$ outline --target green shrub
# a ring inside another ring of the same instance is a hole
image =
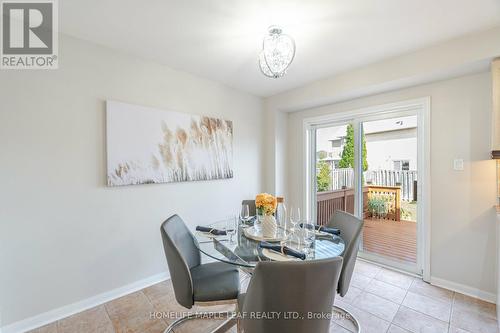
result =
[[[322,192],[330,190],[331,186],[332,179],[331,178],[331,169],[329,163],[328,163],[324,161],[319,161],[316,167],[320,170],[319,171],[317,175],[317,190],[318,192]]]
[[[369,197],[367,207],[368,205],[368,210],[374,218],[375,217],[382,217],[386,216],[389,212],[389,202],[391,201],[391,197],[389,195],[377,194],[371,194]]]

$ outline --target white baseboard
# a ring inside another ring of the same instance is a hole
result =
[[[434,277],[431,276],[430,284],[454,291],[469,296],[483,300],[492,303],[496,303],[497,299],[495,294],[488,292],[475,288],[458,283],[443,279]]]
[[[74,314],[94,307],[103,304],[112,300],[142,289],[170,278],[168,273],[164,272],[132,283],[104,293],[96,295],[78,302],[67,305],[26,319],[1,327],[0,328],[0,333],[22,333],[45,325]]]

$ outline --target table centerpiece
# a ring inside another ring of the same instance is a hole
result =
[[[262,235],[265,237],[275,237],[278,230],[278,226],[274,215],[276,210],[277,204],[277,199],[273,195],[266,193],[261,193],[256,196],[255,201],[258,219],[259,224],[261,225],[262,231]]]

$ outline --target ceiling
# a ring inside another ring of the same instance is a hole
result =
[[[270,96],[340,72],[378,61],[469,33],[500,25],[500,0],[494,0],[323,0],[268,0],[145,0],[141,1],[121,0],[65,0],[59,2],[60,29],[63,33],[100,44],[183,71],[207,78],[258,96]],[[275,24],[280,26],[295,39],[297,47],[296,56],[286,76],[280,79],[268,79],[260,73],[257,62],[262,40],[268,26]]]

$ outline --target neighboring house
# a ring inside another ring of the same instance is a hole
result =
[[[328,162],[332,168],[338,168],[339,162],[340,161],[345,141],[345,137],[346,136],[328,140],[329,144],[327,150],[318,151],[317,158],[320,160]]]
[[[364,124],[365,135],[367,151],[367,159],[369,170],[416,170],[417,166],[417,122],[416,117],[404,117],[380,121],[368,122]],[[318,129],[323,132],[318,134],[318,159],[330,163],[332,168],[338,168],[345,142],[346,126]]]

